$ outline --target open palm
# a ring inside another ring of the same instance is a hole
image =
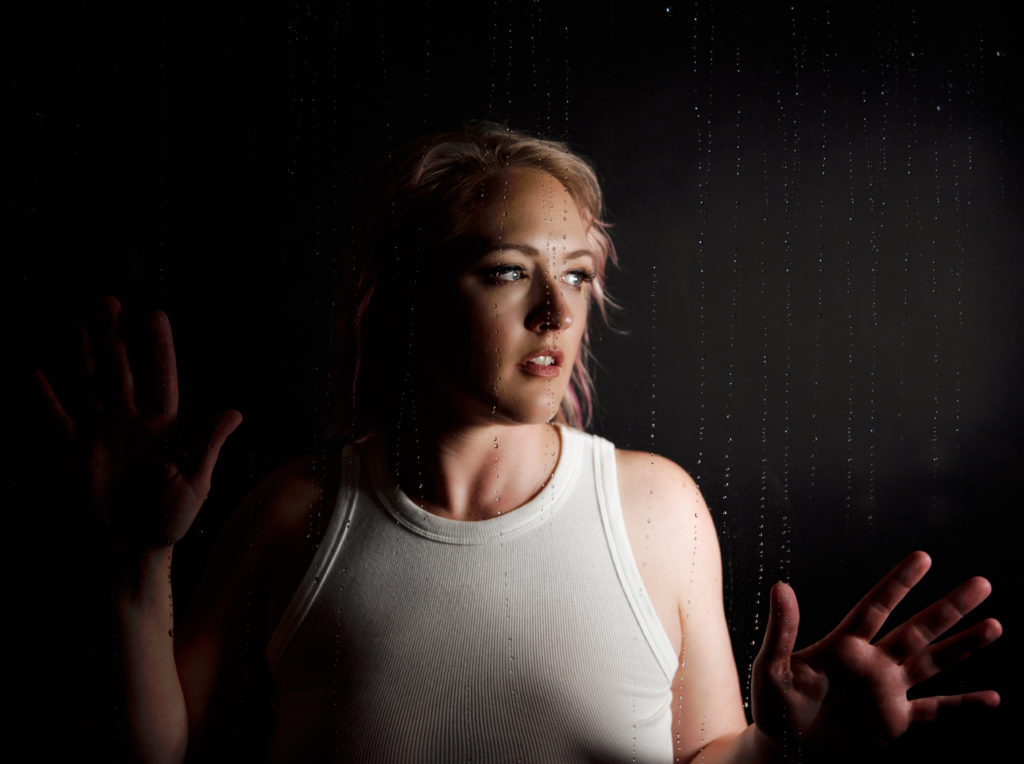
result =
[[[802,754],[814,758],[815,754],[828,759],[876,750],[903,734],[915,722],[932,720],[963,706],[997,706],[1000,697],[992,691],[908,699],[907,690],[994,641],[1002,633],[999,622],[989,618],[939,642],[939,638],[986,598],[992,589],[988,581],[975,577],[873,642],[893,609],[926,573],[932,562],[926,553],[914,552],[882,579],[827,636],[806,648],[793,653],[800,618],[795,595],[787,584],[777,584],[771,592],[771,612],[762,649],[754,663],[753,694],[755,723],[773,739],[800,747]]]
[[[75,384],[67,396],[75,405],[63,406],[46,376],[38,370],[34,372],[35,384],[63,447],[65,469],[74,482],[76,495],[106,540],[124,546],[136,554],[173,545],[187,532],[208,493],[212,472],[223,443],[242,420],[237,411],[223,412],[213,418],[205,434],[194,444],[183,443],[179,426],[177,369],[170,325],[165,314],[155,311],[149,318],[146,338],[140,349],[141,362],[132,363],[120,329],[121,307],[115,298],[107,298],[90,330],[81,330]]]

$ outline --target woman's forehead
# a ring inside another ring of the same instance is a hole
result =
[[[578,205],[562,181],[543,170],[523,167],[512,167],[489,179],[482,190],[479,206],[471,213],[468,228],[492,238],[503,239],[510,231],[519,231],[526,235],[540,235],[541,231],[549,228],[560,237],[564,235],[585,235],[585,230]]]
[[[489,177],[484,188],[484,198],[490,202],[517,197],[542,197],[550,201],[556,199],[569,201],[575,206],[572,197],[565,184],[549,172],[540,168],[512,166]]]

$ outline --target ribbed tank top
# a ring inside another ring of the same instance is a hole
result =
[[[535,498],[511,512],[484,521],[462,522],[439,517],[419,508],[394,484],[380,440],[345,447],[340,491],[325,537],[269,644],[266,655],[272,678],[275,718],[270,751],[271,761],[380,762],[671,762],[671,684],[678,658],[647,596],[627,538],[618,492],[613,445],[604,439],[561,426],[561,451],[551,479]]]

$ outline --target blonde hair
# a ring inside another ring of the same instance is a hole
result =
[[[593,168],[564,143],[538,138],[494,123],[480,122],[419,139],[392,156],[376,180],[382,185],[376,193],[355,242],[358,272],[354,307],[348,323],[354,335],[351,381],[352,406],[346,431],[354,436],[394,427],[395,400],[401,398],[409,369],[398,368],[395,349],[404,345],[410,326],[398,327],[393,317],[414,307],[418,298],[409,281],[393,278],[394,274],[418,274],[421,265],[456,242],[475,214],[487,183],[511,168],[539,168],[559,180],[579,207],[590,249],[594,254],[595,275],[590,292],[595,309],[606,321],[611,303],[605,288],[606,266],[617,258],[603,218],[602,192]],[[580,350],[557,419],[575,427],[585,427],[592,417],[594,402],[589,328],[584,331]]]

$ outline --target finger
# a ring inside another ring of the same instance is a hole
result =
[[[207,443],[192,479],[192,483],[200,488],[203,495],[208,491],[213,471],[221,449],[228,436],[238,427],[242,420],[242,416],[239,411],[231,410],[219,414],[215,417],[207,439]]]
[[[90,339],[97,371],[104,378],[98,381],[102,385],[100,392],[108,406],[117,411],[126,411],[134,407],[134,381],[125,345],[120,332],[121,306],[116,298],[108,296],[102,300],[99,307],[96,328]]]
[[[28,382],[46,414],[53,430],[55,430],[62,439],[69,442],[75,435],[75,425],[56,396],[48,379],[40,370],[34,369],[29,374]]]
[[[84,324],[81,320],[76,320],[72,325],[70,331],[70,342],[72,346],[72,371],[81,389],[87,388],[88,382],[94,373],[95,369],[89,335]]]
[[[947,595],[894,629],[876,644],[898,661],[902,661],[908,656],[918,652],[939,637],[958,622],[988,597],[991,592],[991,586],[985,578],[975,577],[966,582]]]
[[[917,551],[908,556],[890,571],[848,614],[835,630],[870,641],[876,635],[894,608],[921,579],[930,567],[931,559],[925,552]]]
[[[137,399],[140,407],[174,417],[177,413],[179,399],[176,360],[173,338],[169,318],[161,311],[153,311],[148,318],[147,327],[148,336],[145,341],[146,373],[138,386]]]
[[[911,722],[928,722],[937,720],[954,714],[958,711],[967,709],[994,708],[1000,704],[1000,696],[995,691],[982,691],[952,696],[935,696],[913,700],[910,704]]]
[[[963,660],[986,647],[1002,635],[1002,625],[996,619],[986,619],[955,635],[913,655],[904,662],[903,667],[909,685],[913,686],[934,676],[948,667]]]
[[[764,639],[758,658],[762,665],[767,661],[767,668],[773,672],[789,670],[790,659],[795,645],[799,623],[799,609],[795,593],[789,585],[781,582],[773,586],[770,595],[770,611]]]

